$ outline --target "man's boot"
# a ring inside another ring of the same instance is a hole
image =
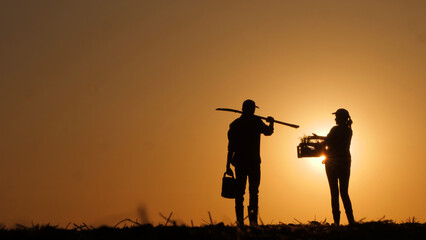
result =
[[[253,207],[249,206],[248,208],[248,212],[250,224],[252,226],[257,226],[258,224],[257,219],[258,211],[258,207]]]
[[[238,206],[240,207],[235,207],[236,215],[236,217],[237,221],[236,219],[237,226],[244,226],[244,206]]]
[[[354,218],[353,213],[352,211],[348,211],[350,212],[346,212],[347,217],[349,224],[349,225],[353,225],[355,222]]]
[[[334,225],[337,226],[341,225],[340,224],[340,211],[336,211],[338,212],[333,212]]]

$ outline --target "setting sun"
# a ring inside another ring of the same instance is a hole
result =
[[[303,159],[300,161],[305,161],[310,164],[310,168],[316,172],[324,173],[324,177],[325,175],[324,164],[322,162],[325,158],[325,156],[321,156],[323,157],[309,158]]]

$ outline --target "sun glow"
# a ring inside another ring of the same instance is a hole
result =
[[[311,166],[315,171],[324,171],[324,164],[322,163],[325,159],[325,156],[320,156],[322,157],[308,158],[307,160]]]

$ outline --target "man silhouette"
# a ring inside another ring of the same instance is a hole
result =
[[[260,154],[260,135],[263,134],[269,136],[273,134],[274,119],[270,116],[265,120],[270,123],[268,127],[260,118],[254,115],[256,106],[253,100],[249,99],[243,102],[242,111],[242,115],[231,123],[228,133],[228,138],[229,142],[226,169],[226,174],[233,176],[232,170],[230,166],[231,164],[235,167],[235,171],[237,186],[235,202],[235,208],[237,223],[240,227],[244,225],[244,197],[247,179],[248,177],[249,185],[249,203],[248,210],[250,225],[257,225],[258,205],[258,190],[260,182],[260,165],[261,161]]]

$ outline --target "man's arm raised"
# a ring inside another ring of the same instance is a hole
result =
[[[266,136],[269,136],[273,134],[274,130],[274,121],[275,121],[273,117],[270,116],[266,118],[266,121],[269,122],[269,126],[267,126],[264,132],[265,137]]]

